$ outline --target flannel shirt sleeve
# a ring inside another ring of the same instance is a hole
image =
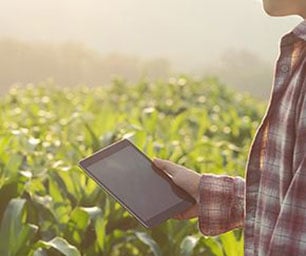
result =
[[[239,228],[243,227],[244,221],[244,209],[245,187],[245,183],[244,179],[237,177],[233,177],[220,175],[204,174],[201,178],[199,188],[199,192],[200,196],[199,201],[199,229],[203,234],[212,236],[221,234],[235,228]]]

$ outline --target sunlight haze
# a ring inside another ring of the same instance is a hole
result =
[[[261,5],[255,0],[237,0],[233,1],[217,0],[162,0],[149,1],[137,0],[114,0],[110,1],[102,0],[77,1],[67,0],[30,0],[24,1],[16,0],[0,1],[0,36],[5,37],[11,37],[28,40],[40,40],[52,42],[71,41],[81,42],[88,46],[96,49],[103,53],[110,52],[120,52],[138,55],[146,57],[167,57],[175,62],[179,66],[191,67],[201,63],[206,63],[215,58],[224,51],[231,48],[239,48],[251,50],[271,61],[276,55],[276,47],[280,36],[299,22],[298,18],[285,18],[280,22],[274,21],[281,18],[269,18],[263,11]]]
[[[278,44],[281,36],[290,30],[302,20],[298,17],[272,18],[264,13],[261,2],[256,0],[161,0],[148,1],[138,0],[114,0],[110,1],[102,0],[73,1],[69,0],[30,0],[24,1],[18,0],[2,1],[0,3],[0,38],[16,39],[27,42],[45,42],[53,44],[59,44],[67,42],[77,42],[104,55],[115,53],[138,57],[146,59],[159,58],[167,59],[171,64],[172,69],[179,72],[187,72],[195,74],[203,74],[204,70],[219,68],[223,59],[227,57],[227,62],[231,61],[230,52],[256,57],[259,62],[265,62],[271,69],[278,52]],[[266,77],[272,75],[268,72]]]

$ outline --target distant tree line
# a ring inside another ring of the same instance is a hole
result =
[[[0,89],[3,93],[12,84],[19,83],[23,84],[40,82],[50,78],[60,85],[65,86],[73,86],[83,84],[90,86],[103,85],[111,81],[115,76],[119,76],[129,81],[135,81],[145,77],[152,79],[160,79],[168,77],[171,69],[170,64],[166,59],[160,59],[144,60],[137,57],[114,53],[105,56],[80,44],[73,43],[55,44],[24,42],[13,39],[2,39],[0,42],[0,68],[1,72],[0,79]]]
[[[116,77],[120,77],[128,81],[133,82],[143,78],[151,80],[162,79],[168,79],[169,76],[175,74],[169,61],[163,58],[146,60],[139,57],[115,53],[104,55],[95,50],[90,49],[81,44],[73,43],[57,44],[53,44],[34,42],[25,42],[13,39],[0,39],[0,93],[4,93],[13,84],[18,84],[37,83],[51,78],[58,86],[70,87],[79,85],[96,86],[104,85],[109,83]],[[248,92],[257,98],[268,99],[272,82],[273,66],[251,52],[245,50],[229,49],[217,60],[208,65],[197,68],[196,75],[205,76],[217,76],[221,81],[239,91]]]

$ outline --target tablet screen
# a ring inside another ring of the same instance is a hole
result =
[[[118,200],[138,217],[146,223],[151,219],[178,205],[182,204],[186,205],[186,194],[181,191],[162,173],[152,167],[152,162],[136,148],[131,143],[124,143],[124,146],[107,154],[103,157],[96,157],[96,161],[92,161],[86,167],[87,171],[107,190]],[[188,206],[193,205],[189,201]]]

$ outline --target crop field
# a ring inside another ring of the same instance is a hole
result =
[[[212,78],[198,80],[182,76],[159,82],[141,81],[132,85],[120,80],[114,80],[110,86],[93,88],[83,87],[74,90],[62,88],[46,83],[12,90],[0,100],[0,256],[46,256],[50,255],[119,256],[135,255],[148,256],[187,256],[196,255],[237,256],[242,255],[243,242],[241,229],[226,233],[217,237],[205,237],[198,231],[197,220],[184,221],[170,220],[151,230],[146,230],[80,170],[78,166],[79,160],[97,150],[121,138],[129,138],[150,157],[158,157],[171,160],[201,173],[212,173],[244,176],[244,172],[249,146],[263,114],[264,105],[246,95],[238,94],[228,89],[216,79]]]

